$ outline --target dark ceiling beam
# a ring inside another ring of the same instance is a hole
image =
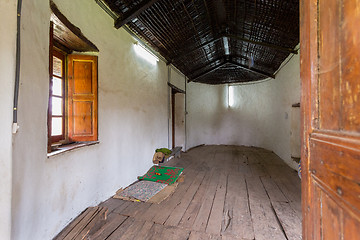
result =
[[[115,24],[114,25],[116,29],[118,29],[122,27],[123,25],[127,23],[131,20],[139,15],[154,4],[160,0],[146,0],[135,9],[133,9],[128,12],[127,12],[121,17],[115,20]]]
[[[223,37],[219,36],[215,38],[202,44],[199,46],[193,48],[189,50],[185,49],[181,50],[181,55],[177,56],[178,57],[172,59],[172,62],[175,62],[184,57],[189,55],[194,52],[208,45],[213,43],[222,38]]]
[[[205,62],[205,65],[202,66],[196,69],[192,70],[191,71],[189,74],[189,75],[193,75],[195,73],[200,72],[207,68],[210,65],[216,64],[216,62],[220,61],[224,61],[226,60],[223,56],[218,58],[217,58],[209,62]]]
[[[194,81],[198,79],[215,71],[223,66],[228,62],[224,61],[218,65],[213,67],[209,69],[204,71],[196,76],[192,78],[189,78],[188,82]]]
[[[272,74],[267,73],[260,70],[249,68],[249,67],[238,63],[232,60],[227,61],[231,64],[248,71],[256,74],[264,76],[275,79],[275,76]]]
[[[257,45],[258,45],[270,48],[281,51],[289,53],[297,54],[298,52],[299,51],[289,48],[283,47],[268,43],[255,41],[238,36],[229,34],[226,34],[222,37],[227,37],[231,39],[234,39],[250,43]]]
[[[244,38],[235,35],[223,34],[225,35],[218,36],[215,38],[189,50],[183,49],[185,50],[182,50],[183,53],[175,58],[172,59],[172,62],[175,62],[181,59],[186,56],[187,56],[196,51],[220,39],[224,37],[227,37],[231,39],[235,39],[246,42],[251,43],[257,45],[268,47],[273,49],[283,51],[289,53],[297,54],[298,52],[295,50],[290,48],[286,48],[275,45],[262,42],[255,41]]]

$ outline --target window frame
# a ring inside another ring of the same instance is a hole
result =
[[[47,118],[48,139],[47,146],[48,157],[65,151],[84,146],[92,145],[98,143],[98,67],[97,63],[98,59],[97,55],[89,54],[72,54],[73,51],[82,52],[97,52],[99,51],[95,45],[82,35],[81,31],[73,25],[60,13],[55,5],[51,4],[52,13],[50,21],[49,42],[49,86]],[[74,88],[74,77],[69,73],[70,65],[70,59],[87,57],[86,61],[91,61],[93,67],[91,73],[92,79],[90,84],[95,87],[92,99],[90,94],[88,101],[92,103],[90,125],[88,121],[84,125],[78,123],[84,114],[84,121],[89,112],[85,111],[77,115],[69,112],[73,107],[74,99],[80,97],[73,94]],[[62,62],[62,73],[61,78],[62,89],[61,96],[53,94],[53,77],[59,78],[54,72],[53,65],[54,57],[59,58]],[[52,121],[53,117],[62,117],[62,134],[52,136]],[[62,115],[53,115],[52,110],[53,105],[52,100],[54,96],[62,99]],[[86,136],[85,130],[83,135],[79,134],[79,126],[92,126],[90,134]],[[74,125],[74,120],[76,121],[77,125]]]
[[[66,141],[67,137],[66,130],[66,115],[67,117],[65,105],[66,107],[66,54],[65,54],[53,47],[51,57],[52,64],[51,62],[50,66],[50,70],[51,72],[49,88],[50,94],[49,92],[48,124],[49,137],[48,141],[49,141],[51,145],[62,142],[62,141]],[[62,134],[60,135],[52,135],[52,119],[55,117],[62,118]],[[54,97],[63,99],[62,100],[62,114],[60,115],[53,115],[52,112],[52,98]],[[62,89],[62,96],[54,95],[53,92],[53,80],[54,76],[61,79]],[[53,65],[53,60],[54,56],[62,61],[62,76],[55,75],[53,70],[54,64]]]

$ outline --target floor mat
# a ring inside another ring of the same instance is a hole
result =
[[[149,181],[140,181],[131,185],[122,191],[117,193],[114,197],[114,198],[118,198],[126,200],[137,200],[141,201],[146,202],[155,195],[167,186],[169,186],[166,184],[157,182]]]
[[[139,176],[138,179],[140,180],[155,181],[153,182],[165,183],[169,185],[173,184],[176,181],[183,170],[183,168],[168,167],[162,166],[154,166],[149,169],[149,171],[143,176]]]

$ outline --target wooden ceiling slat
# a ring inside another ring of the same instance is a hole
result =
[[[220,37],[216,37],[211,40],[204,43],[199,46],[197,46],[191,49],[185,50],[185,48],[182,52],[184,53],[181,55],[179,55],[175,58],[171,60],[174,62],[175,62],[184,57],[189,55],[198,50],[203,48],[208,45],[213,43],[218,40],[222,38],[222,37],[218,36]]]
[[[264,72],[263,71],[254,69],[244,65],[238,63],[232,60],[231,60],[228,62],[238,67],[247,71],[249,71],[253,73],[259,74],[263,76],[273,78],[274,80],[275,76],[274,75]]]
[[[234,39],[245,42],[270,48],[281,51],[288,53],[296,54],[298,53],[297,50],[296,50],[289,48],[283,47],[268,43],[264,42],[254,41],[253,40],[244,38],[239,36],[227,34],[225,34],[224,37],[228,37],[229,38]]]
[[[192,78],[189,79],[188,82],[195,81],[200,78],[213,72],[225,65],[227,62],[225,61],[221,63],[220,64],[205,71]]]
[[[118,29],[122,27],[123,25],[127,23],[132,19],[138,16],[139,15],[155,3],[159,1],[160,0],[145,0],[141,5],[134,9],[133,9],[128,13],[124,14],[124,16],[118,18],[115,22],[114,26]]]

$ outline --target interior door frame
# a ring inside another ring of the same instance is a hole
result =
[[[176,105],[175,95],[178,93],[186,94],[187,93],[183,90],[177,87],[170,83],[168,83],[169,88],[170,86],[171,92],[171,116],[172,134],[172,148],[176,147],[175,146],[175,140],[176,136],[175,125],[176,108],[175,103]]]
[[[171,111],[172,127],[172,148],[176,147],[175,146],[175,115],[176,117],[175,112],[175,105],[176,103],[175,96],[177,92],[172,88],[171,89]]]

